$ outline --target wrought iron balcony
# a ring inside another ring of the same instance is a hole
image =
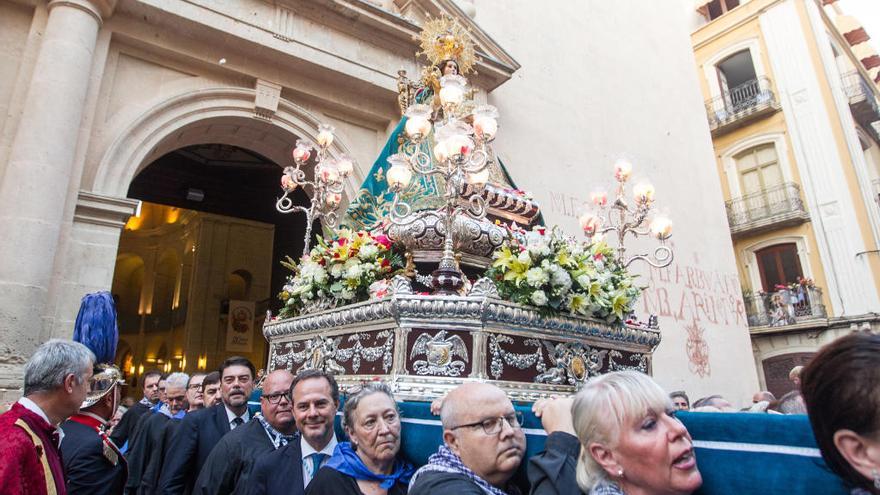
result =
[[[753,234],[785,226],[796,225],[810,220],[800,196],[799,187],[796,183],[782,183],[759,192],[746,195],[726,202],[726,208],[731,234],[734,238],[747,234]]]
[[[770,80],[765,77],[759,77],[723,92],[720,96],[706,101],[705,105],[710,128],[713,136],[722,134],[743,126],[754,120],[775,112],[780,108],[779,102],[771,88]]]
[[[790,288],[782,289],[771,293],[744,294],[744,299],[749,327],[780,327],[804,323],[812,320],[828,318],[822,299],[822,290],[816,286],[795,285]]]
[[[841,76],[842,80],[843,89],[849,101],[851,111],[856,121],[864,128],[873,134],[874,138],[880,140],[880,130],[873,124],[880,119],[880,105],[870,84],[857,69],[846,73]]]

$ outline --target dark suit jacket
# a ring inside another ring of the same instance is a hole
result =
[[[159,493],[167,495],[178,495],[190,492],[198,475],[210,453],[224,435],[231,431],[225,407],[222,403],[215,406],[188,414],[182,419],[169,446],[163,464],[162,472],[159,482]]]
[[[140,462],[139,467],[132,466],[127,487],[135,487],[135,493],[143,495],[152,495],[158,492],[158,484],[164,460],[171,437],[168,432],[173,430],[172,426],[179,424],[181,420],[169,418],[162,413],[155,413],[148,416],[146,422],[142,424],[135,440],[134,450],[130,456],[132,463]],[[137,475],[134,474],[137,468]]]
[[[533,456],[528,460],[527,471],[531,488],[530,495],[565,495],[579,493],[576,477],[576,467],[580,450],[580,442],[576,436],[563,432],[553,432],[548,435],[543,452]]]
[[[207,495],[246,494],[250,476],[255,460],[274,451],[274,447],[261,423],[257,419],[253,419],[246,424],[240,426],[221,439],[209,456],[200,472],[192,494]]]
[[[150,458],[152,451],[152,438],[148,433],[151,425],[157,416],[162,416],[167,419],[164,415],[148,412],[141,416],[136,425],[131,431],[128,442],[129,442],[127,456],[129,471],[128,480],[126,484],[127,491],[131,493],[137,493],[146,465]]]
[[[256,460],[249,479],[248,495],[262,495],[277,494],[304,495],[300,435],[297,435],[291,442],[275,451],[264,455]]]
[[[61,426],[65,434],[60,448],[64,465],[66,486],[69,495],[85,494],[92,495],[113,495],[122,494],[127,475],[125,458],[118,456],[118,463],[114,466],[104,455],[104,443],[96,431],[88,426],[67,419]]]
[[[129,440],[138,421],[150,408],[138,402],[128,409],[114,429],[110,437],[114,444],[121,448],[124,446],[125,442]]]

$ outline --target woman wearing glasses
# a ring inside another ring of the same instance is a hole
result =
[[[400,447],[401,422],[396,403],[389,387],[382,382],[371,382],[350,391],[343,409],[343,426],[351,442],[340,442],[329,461],[319,471],[307,488],[306,495],[402,495],[407,493],[407,485],[414,470],[412,466],[397,457]]]

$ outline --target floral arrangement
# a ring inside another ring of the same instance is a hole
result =
[[[288,257],[282,264],[293,272],[278,297],[285,303],[278,316],[285,318],[313,311],[366,300],[371,297],[380,298],[386,296],[389,289],[388,280],[404,267],[403,258],[385,234],[373,232],[340,230],[336,238],[328,241],[319,236],[315,247],[297,262]]]
[[[486,275],[495,282],[501,297],[517,303],[535,306],[547,314],[565,312],[599,319],[609,323],[622,322],[630,313],[643,288],[635,284],[634,276],[618,263],[612,249],[602,241],[589,243],[565,236],[555,228],[548,231],[542,227],[531,231],[513,231],[511,239],[505,242],[493,255],[493,262]]]

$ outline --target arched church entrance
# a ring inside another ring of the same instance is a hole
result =
[[[155,113],[139,119],[109,148],[95,178],[94,191],[139,200],[138,212],[128,220],[120,238],[111,290],[119,311],[120,344],[117,360],[133,385],[146,370],[157,369],[167,372],[212,370],[229,355],[245,355],[261,368],[268,352],[261,332],[266,310],[278,311],[277,295],[287,275],[279,260],[302,253],[305,220],[302,215],[287,215],[276,212],[275,203],[281,192],[279,181],[283,168],[293,162],[290,154],[298,138],[313,139],[318,120],[289,102],[282,101],[274,120],[253,114],[253,92],[217,90],[217,105],[207,104],[205,90],[156,107]],[[299,204],[308,205],[309,197],[300,189],[293,198]],[[339,138],[331,151],[334,155],[348,152]],[[320,225],[314,225],[313,232],[321,233]]]
[[[231,354],[244,355],[256,363],[264,362],[266,351],[261,329],[267,309],[276,313],[280,306],[274,295],[279,292],[287,274],[279,262],[288,254],[302,252],[305,223],[303,216],[283,215],[274,209],[281,166],[247,148],[216,142],[188,146],[166,153],[142,170],[132,181],[127,197],[141,201],[139,211],[128,221],[121,235],[112,291],[118,306],[120,337],[127,345],[119,360],[133,380],[147,370],[178,371],[204,371]],[[308,197],[300,190],[294,201],[307,205]]]

